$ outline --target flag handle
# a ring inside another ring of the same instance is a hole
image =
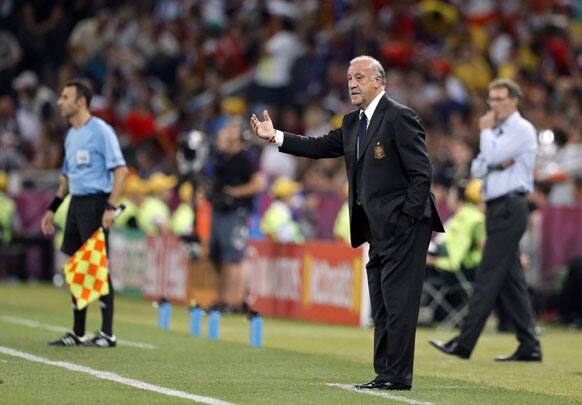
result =
[[[116,218],[118,218],[126,207],[124,204],[120,204],[115,210]]]
[[[126,207],[124,204],[121,204],[116,208],[115,213],[115,218],[117,219]],[[101,226],[100,225],[100,229],[104,230],[105,229]]]

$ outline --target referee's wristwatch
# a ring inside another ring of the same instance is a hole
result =
[[[106,211],[109,210],[113,210],[113,211],[117,210],[117,207],[116,206],[111,204],[108,201],[105,205],[105,209]]]

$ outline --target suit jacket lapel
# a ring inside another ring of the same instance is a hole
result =
[[[376,133],[381,124],[384,117],[384,111],[388,104],[387,96],[383,96],[380,100],[375,110],[371,120],[370,124],[367,129],[366,134],[363,150],[361,151],[360,156],[363,156],[368,146],[372,141],[372,139]],[[357,127],[356,130],[356,134],[355,138],[357,143]]]

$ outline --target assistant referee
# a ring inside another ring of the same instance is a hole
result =
[[[115,203],[121,195],[128,170],[116,135],[111,126],[101,119],[90,114],[89,107],[93,93],[90,85],[83,80],[73,80],[66,82],[57,103],[60,113],[71,125],[65,140],[65,154],[62,174],[59,179],[59,186],[54,199],[43,216],[41,225],[44,235],[53,235],[55,230],[53,223],[54,213],[70,191],[72,197],[66,223],[63,243],[61,249],[67,255],[73,255],[89,237],[101,226],[105,229],[106,242],[108,237],[108,230],[115,221],[116,210]],[[116,347],[116,340],[112,330],[114,302],[113,287],[109,276],[109,294],[100,298],[102,317],[102,328],[91,340],[85,339],[86,308],[78,311],[74,297],[73,301],[74,329],[58,339],[49,342],[50,345],[69,346],[89,345],[100,347]]]

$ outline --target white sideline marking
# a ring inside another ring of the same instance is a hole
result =
[[[8,347],[0,346],[0,353],[38,363],[64,368],[68,370],[88,374],[98,378],[115,382],[136,388],[154,392],[174,397],[191,400],[197,402],[212,405],[234,405],[231,403],[210,397],[202,396],[186,392],[154,385],[138,380],[123,377],[115,373],[97,370],[76,364],[62,361],[55,361],[36,356],[29,353],[19,351]]]
[[[416,405],[433,405],[432,403],[428,402],[419,401],[412,399],[400,396],[390,394],[385,391],[375,390],[371,390],[357,389],[352,385],[346,384],[328,383],[326,385],[343,389],[349,391],[371,395],[385,398],[400,402],[403,402]]]
[[[44,324],[36,321],[18,317],[8,316],[0,316],[0,320],[4,321],[4,322],[16,324],[33,328],[39,328],[55,332],[67,332],[71,330],[64,327],[54,325]],[[156,346],[149,344],[140,342],[136,342],[119,339],[117,341],[118,344],[133,347],[144,349],[156,349]]]

